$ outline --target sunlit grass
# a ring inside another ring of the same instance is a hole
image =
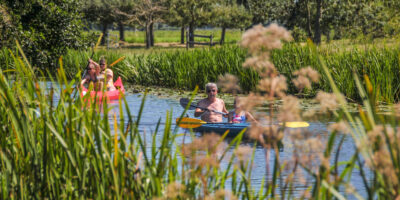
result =
[[[238,76],[242,92],[254,91],[259,78],[257,73],[242,67],[247,52],[236,45],[228,45],[223,47],[199,48],[187,50],[181,48],[144,50],[99,50],[94,55],[94,59],[98,60],[101,55],[105,56],[109,64],[123,56],[127,56],[125,60],[112,67],[116,74],[122,76],[124,81],[147,86],[160,86],[191,90],[197,85],[202,89],[207,82],[217,82],[218,76],[228,73]],[[354,72],[361,76],[368,73],[377,100],[381,102],[394,102],[400,100],[400,50],[399,46],[383,45],[379,47],[372,46],[354,47],[350,48],[346,45],[342,46],[336,46],[332,45],[330,49],[325,46],[317,48],[318,55],[322,56],[331,72],[338,86],[347,98],[353,101],[360,101],[356,86],[352,80]],[[272,53],[272,58],[277,69],[290,80],[294,71],[303,67],[311,66],[321,73],[323,71],[316,54],[309,50],[307,45],[292,43],[284,46],[283,50],[277,50]],[[64,57],[66,65],[71,66],[66,69],[67,77],[71,78],[86,62],[90,52],[71,51]],[[313,97],[318,89],[330,92],[330,87],[327,81],[322,81],[311,90],[305,90],[300,93],[289,83],[289,93],[307,97]],[[322,73],[322,79],[326,80],[326,76]]]
[[[165,124],[162,133],[159,120],[154,132],[140,133],[138,128],[146,100],[145,94],[138,113],[131,113],[125,98],[119,100],[119,109],[111,111],[104,97],[103,104],[87,101],[87,97],[80,97],[78,89],[73,86],[80,80],[79,72],[70,82],[65,78],[63,59],[59,60],[60,65],[54,78],[50,75],[50,85],[40,82],[26,59],[16,56],[14,52],[11,57],[15,69],[13,79],[8,79],[0,69],[0,111],[4,114],[0,115],[0,196],[4,199],[48,198],[53,199],[71,198],[76,199],[126,199],[149,199],[166,196],[172,199],[188,197],[197,199],[214,196],[216,192],[225,188],[225,183],[234,177],[231,193],[238,197],[249,199],[256,198],[266,194],[252,189],[249,181],[248,164],[233,170],[234,157],[225,158],[228,149],[237,148],[241,141],[242,134],[230,142],[228,148],[217,156],[217,145],[221,144],[224,137],[210,136],[215,141],[214,146],[209,143],[208,149],[195,149],[191,152],[182,152],[183,144],[177,144],[177,138],[181,136],[173,125],[172,112],[167,112],[164,120]],[[227,168],[220,168],[214,162],[219,163],[225,159],[231,159]],[[192,163],[198,158],[213,158],[213,162]],[[183,186],[171,191],[170,188],[178,184]],[[144,138],[143,134],[149,134],[150,140]],[[177,196],[172,196],[171,192],[177,192]],[[155,144],[161,139],[161,146]]]
[[[177,30],[155,30],[154,35],[155,43],[180,43],[181,39],[181,29]],[[131,43],[144,43],[145,39],[145,31],[136,31],[130,30],[125,32],[125,41]],[[239,41],[243,32],[239,30],[233,29],[227,29],[225,37],[225,43],[235,43]],[[213,35],[213,42],[219,42],[221,35],[221,29],[217,29],[199,29],[195,30],[195,34],[200,35]],[[196,41],[209,41],[209,39],[203,38],[196,38]],[[111,31],[112,34],[119,37],[119,31]],[[185,40],[186,42],[186,37]]]

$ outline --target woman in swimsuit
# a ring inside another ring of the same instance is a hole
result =
[[[255,118],[248,112],[247,111],[243,111],[240,107],[240,102],[239,104],[240,98],[238,97],[236,97],[234,101],[234,107],[235,109],[233,111],[229,112],[228,117],[228,122],[231,123],[246,123],[247,119],[248,120],[256,122]]]
[[[94,84],[94,88],[95,90],[97,89],[97,85],[98,81],[96,73],[96,67],[95,63],[91,62],[89,62],[88,69],[88,73],[82,80],[80,84],[81,84],[82,87],[85,83],[91,84],[89,83],[93,83]]]

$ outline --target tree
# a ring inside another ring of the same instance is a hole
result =
[[[1,42],[1,47],[15,47],[15,41],[10,40],[11,38],[19,40],[24,51],[31,63],[44,69],[46,67],[56,67],[56,61],[58,57],[66,53],[68,48],[84,48],[87,44],[83,36],[80,10],[81,4],[76,0],[71,0],[67,1],[61,0],[1,0],[0,4],[2,15],[2,23],[10,28],[6,34],[6,40]],[[10,33],[11,29],[15,32]],[[3,38],[3,29],[2,36]]]
[[[167,9],[163,6],[163,2],[159,0],[134,0],[134,6],[132,10],[128,12],[126,12],[119,10],[116,11],[118,14],[123,15],[127,18],[126,23],[131,24],[137,23],[144,27],[146,32],[145,38],[146,44],[146,48],[149,48],[154,45],[154,32],[153,27],[155,22],[161,22],[161,17],[166,10]]]
[[[225,33],[227,28],[244,28],[250,25],[252,17],[243,6],[240,6],[235,3],[225,2],[224,3],[218,4],[216,5],[214,9],[215,15],[216,16],[214,20],[213,21],[214,25],[218,26],[222,28],[220,44],[222,45],[224,43],[225,37]]]
[[[6,46],[14,41],[16,37],[16,33],[18,32],[18,28],[15,24],[14,22],[16,21],[12,15],[9,12],[8,8],[3,5],[0,4],[0,47]]]
[[[249,12],[253,17],[252,21],[253,25],[258,24],[263,24],[268,21],[269,17],[268,16],[271,6],[272,1],[270,0],[247,0],[247,2],[241,2],[241,3],[245,4],[247,3]]]
[[[184,44],[185,37],[184,35],[186,26],[188,25],[190,20],[189,16],[188,11],[185,4],[181,3],[184,1],[178,0],[166,0],[164,6],[169,9],[165,12],[163,17],[165,22],[169,25],[181,27],[181,35],[180,44]]]
[[[205,25],[209,25],[215,13],[213,11],[213,6],[217,2],[210,0],[170,0],[168,5],[173,5],[175,9],[170,9],[171,15],[179,18],[183,24],[183,26],[189,27],[189,42],[194,42],[194,32],[196,28]],[[193,47],[193,43],[190,43],[190,46]]]
[[[116,10],[123,11],[121,12],[128,13],[134,9],[134,4],[132,1],[126,0],[114,0],[112,3],[112,9],[113,11],[111,12],[118,26],[119,34],[119,40],[124,41],[125,41],[125,37],[124,32],[125,28],[125,23],[128,19],[129,20],[127,16],[118,12],[113,12]]]
[[[88,21],[100,24],[102,29],[103,36],[101,42],[102,45],[106,45],[105,44],[108,38],[108,30],[110,25],[116,21],[115,16],[113,13],[114,9],[113,4],[114,0],[86,0],[85,2],[84,0],[83,12],[85,13],[85,17]]]

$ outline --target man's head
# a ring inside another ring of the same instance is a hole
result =
[[[218,89],[216,84],[214,83],[208,83],[205,85],[207,96],[208,94],[208,98],[215,98],[218,92]]]
[[[101,57],[99,64],[101,68],[102,71],[105,70],[106,66],[106,59],[103,57]]]

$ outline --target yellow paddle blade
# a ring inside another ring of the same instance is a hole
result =
[[[95,48],[96,50],[99,45],[103,36],[103,33],[101,33],[94,48],[94,50]]]
[[[121,57],[109,65],[109,67],[111,67],[118,63],[119,62],[125,59],[125,56],[123,56]]]
[[[196,128],[202,126],[203,124],[207,124],[208,123],[204,121],[199,119],[192,118],[188,118],[184,117],[180,122],[181,117],[176,119],[176,123],[178,123],[180,121],[179,125],[178,126],[182,128]]]
[[[310,124],[306,122],[302,122],[300,121],[298,122],[286,122],[285,125],[286,127],[293,128],[299,128],[308,127],[309,125]],[[283,125],[285,123],[279,123],[279,125]]]

